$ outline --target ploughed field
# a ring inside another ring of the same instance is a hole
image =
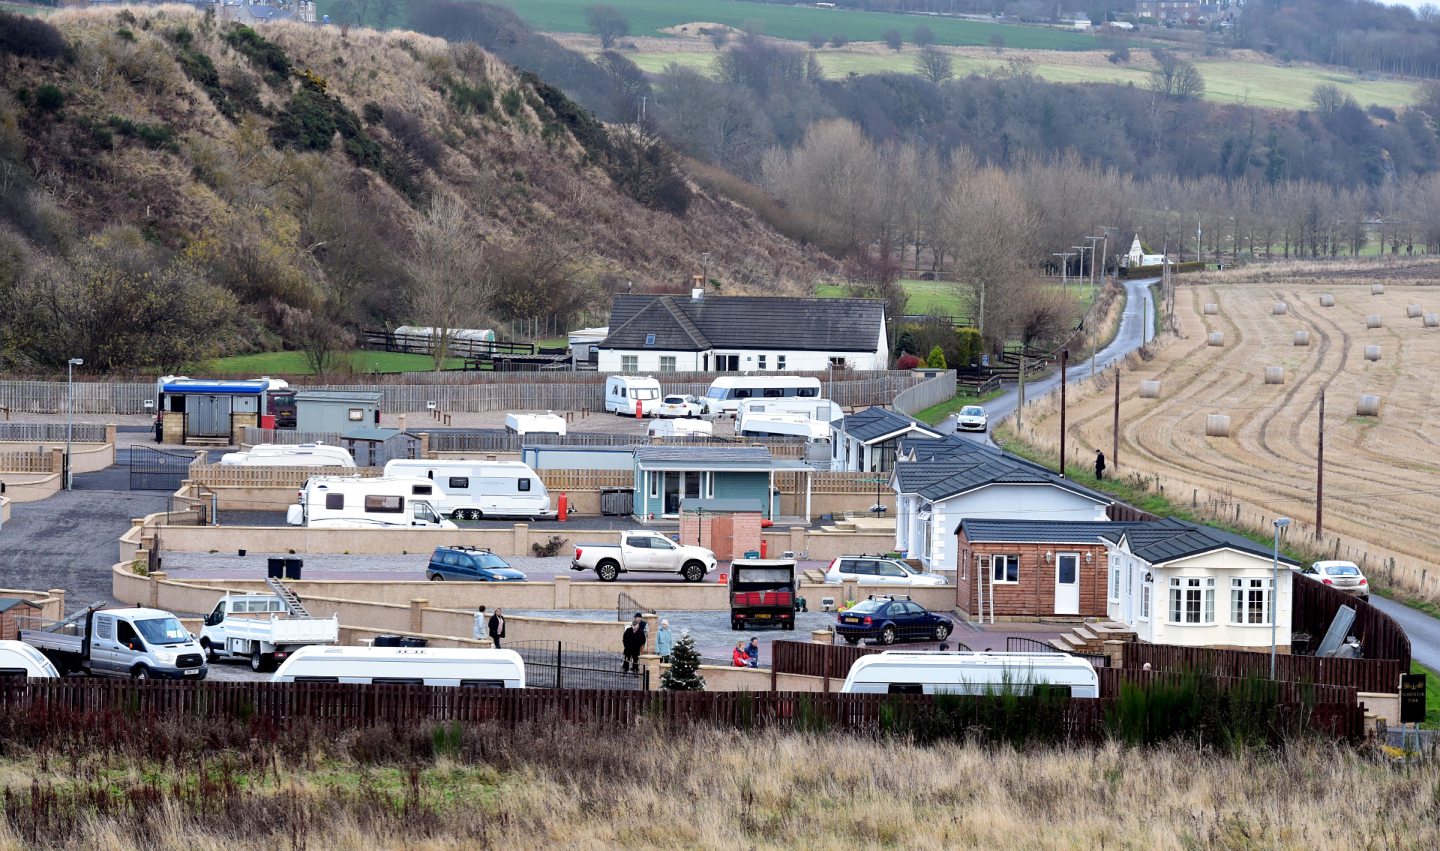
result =
[[[1440,313],[1435,265],[1405,269],[1312,278],[1271,279],[1242,271],[1179,282],[1175,303],[1178,337],[1160,345],[1150,361],[1132,355],[1121,374],[1119,466],[1111,459],[1110,475],[1145,477],[1174,503],[1230,523],[1268,532],[1274,516],[1290,516],[1297,522],[1287,533],[1291,543],[1312,542],[1314,534],[1319,393],[1325,390],[1324,537],[1314,548],[1363,563],[1372,579],[1392,577],[1395,584],[1434,598],[1440,586],[1436,517],[1440,515],[1440,327],[1424,327],[1424,313]],[[1067,448],[1070,463],[1089,466],[1097,447],[1112,455],[1113,372],[1071,394]],[[1058,397],[1027,408],[1022,440],[1045,451],[1058,452]],[[1206,435],[1207,415],[1229,415],[1229,437]],[[1380,396],[1379,416],[1357,416],[1357,403],[1363,393]],[[1161,381],[1159,398],[1139,398],[1142,380]],[[1266,366],[1284,368],[1284,384],[1265,384]],[[1295,345],[1295,331],[1309,331],[1309,346]],[[1366,346],[1380,346],[1380,360],[1367,360]],[[1223,334],[1223,346],[1209,345],[1210,333]],[[1419,305],[1422,317],[1406,316],[1409,305]],[[1380,316],[1381,327],[1367,328],[1368,316]],[[1321,295],[1333,296],[1334,306],[1321,306]],[[1372,294],[1372,283],[1383,283],[1384,294]],[[1213,316],[1205,313],[1207,303],[1219,308]]]

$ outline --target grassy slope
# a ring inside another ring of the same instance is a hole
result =
[[[907,279],[900,282],[909,294],[905,312],[912,314],[935,314],[953,316],[968,316],[970,309],[968,295],[952,282],[911,280]],[[817,297],[842,298],[850,296],[844,285],[821,285],[816,288]]]
[[[1008,46],[1019,48],[1073,50],[1093,49],[1097,42],[1093,36],[1055,29],[885,13],[876,13],[746,2],[713,0],[610,0],[629,20],[632,35],[657,36],[662,28],[693,22],[708,22],[740,27],[749,21],[762,21],[765,35],[803,41],[816,32],[827,37],[839,33],[854,41],[880,41],[882,32],[892,29],[900,31],[908,41],[916,25],[928,26],[942,45],[986,45],[993,34],[1000,33]],[[510,4],[520,16],[543,32],[588,32],[584,11],[594,0],[511,0]]]
[[[301,375],[312,374],[303,354],[295,350],[231,356],[214,360],[204,365],[203,372],[224,375],[255,375],[268,374]],[[351,370],[356,373],[391,373],[425,371],[433,369],[433,360],[427,355],[357,350],[350,354]],[[459,368],[463,366],[463,359],[447,358],[446,368]]]

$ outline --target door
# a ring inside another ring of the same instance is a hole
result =
[[[651,537],[643,535],[636,535],[626,537],[623,555],[625,570],[645,571],[651,569],[653,558],[651,548]]]
[[[228,437],[230,433],[230,400],[228,396],[205,395],[192,395],[187,397],[186,435],[196,437]]]
[[[1079,582],[1079,555],[1074,553],[1056,553],[1055,615],[1076,615],[1080,613],[1079,603],[1080,599]]]
[[[89,637],[90,647],[90,662],[92,670],[102,672],[114,670],[117,656],[116,647],[115,621],[113,615],[95,615],[91,626],[92,632]]]
[[[663,498],[663,514],[668,515],[678,515],[680,506],[681,478],[682,474],[678,472],[665,472],[664,477],[664,482],[662,490]]]
[[[875,581],[888,585],[899,584],[910,585],[910,576],[895,563],[888,561],[878,561],[871,561],[875,574]]]

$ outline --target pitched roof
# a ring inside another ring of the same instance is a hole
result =
[[[27,606],[31,608],[39,608],[39,606],[31,601],[19,598],[0,598],[0,614],[21,605]]]
[[[871,407],[844,417],[841,428],[849,436],[866,444],[890,437],[902,431],[911,430],[937,438],[941,435],[932,428],[898,412],[879,407]]]
[[[902,442],[902,454],[908,448],[916,450],[916,460],[899,460],[895,466],[895,479],[901,493],[915,493],[930,501],[938,501],[990,484],[1040,484],[1051,485],[1091,499],[1098,503],[1108,504],[1114,501],[1111,497],[1078,484],[1040,465],[963,437],[951,436],[938,441],[907,440]]]
[[[1100,543],[1102,535],[1135,526],[1136,522],[1110,521],[1065,521],[1010,519],[988,519],[966,518],[959,525],[970,542],[1017,543]]]
[[[671,462],[675,461],[708,463],[715,462],[746,462],[767,463],[771,461],[772,457],[768,448],[747,446],[724,446],[718,447],[698,446],[680,446],[663,445],[636,447],[634,451],[635,459],[639,462]]]
[[[872,352],[877,349],[884,322],[884,301],[868,299],[835,299],[735,296],[694,299],[681,296],[646,294],[621,294],[614,297],[609,323],[610,333],[597,347],[605,349],[635,349],[648,348],[679,351],[700,351],[715,348],[738,349],[785,349],[801,351],[841,351]],[[647,345],[647,340],[652,333],[655,339]]]
[[[1151,564],[1159,564],[1222,549],[1230,549],[1268,559],[1273,558],[1272,550],[1240,536],[1216,528],[1194,524],[1170,518],[1138,523],[1122,530],[1118,529],[1106,534],[1104,538],[1118,543],[1123,539],[1127,540],[1130,552]],[[1298,562],[1282,555],[1279,560],[1285,564],[1298,566]]]

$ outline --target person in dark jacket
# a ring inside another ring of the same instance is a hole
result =
[[[624,655],[622,671],[639,673],[639,656],[647,642],[646,626],[640,613],[636,612],[622,636],[622,644]]]
[[[1103,475],[1106,468],[1106,461],[1102,450],[1097,449],[1094,465],[1096,480],[1103,480]]]
[[[488,632],[494,647],[498,649],[501,647],[501,639],[505,637],[505,621],[502,608],[497,607],[494,613],[490,618],[488,622]]]
[[[749,642],[746,648],[747,663],[750,668],[758,668],[760,653],[760,649],[757,638],[752,637]]]

